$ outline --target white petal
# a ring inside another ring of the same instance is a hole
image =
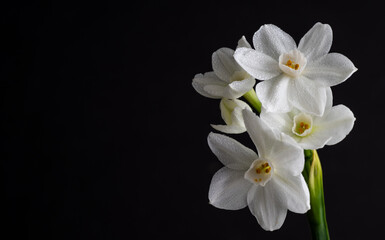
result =
[[[301,111],[313,114],[314,115],[319,116],[323,115],[327,99],[326,98],[326,88],[318,85],[312,81],[308,79],[303,76],[300,77],[291,81],[290,80],[289,92],[288,94],[290,103]]]
[[[245,36],[242,36],[242,37],[238,42],[237,48],[245,47],[246,48],[251,48],[251,46],[246,39]]]
[[[212,58],[212,66],[215,73],[218,77],[224,81],[229,82],[231,77],[235,71],[237,71],[241,70],[240,68],[234,59],[233,54],[234,54],[234,50],[227,48],[221,48],[219,49],[213,53]]]
[[[243,117],[242,110],[246,108],[247,109],[251,111],[252,111],[250,107],[247,105],[242,107],[240,106],[235,108],[233,112],[232,113],[232,122],[240,126],[241,126],[246,130],[244,123]]]
[[[332,91],[330,87],[327,87],[325,88],[326,92],[326,101],[324,113],[329,111],[332,107],[333,103],[333,98]]]
[[[298,48],[306,57],[308,61],[312,61],[317,59],[327,54],[331,48],[332,42],[332,29],[328,24],[316,23],[304,36],[300,41]]]
[[[208,143],[211,150],[224,165],[229,168],[239,170],[247,170],[250,166],[253,161],[258,158],[258,155],[252,150],[244,146],[237,141],[231,138],[224,135],[213,133],[208,134]]]
[[[203,75],[204,74],[196,74],[192,82],[192,85],[197,92],[203,96],[216,99],[223,98],[220,96],[211,94],[204,90],[205,87],[209,85],[214,85],[222,86],[222,87],[226,86],[226,83],[219,79],[214,73],[215,72],[208,72]]]
[[[216,98],[224,98],[222,97],[230,98],[228,97],[232,98],[227,94],[228,92],[228,86],[218,85],[206,85],[203,87],[203,91],[210,95],[215,97]]]
[[[240,97],[249,91],[253,88],[256,82],[256,81],[254,78],[250,77],[240,81],[234,81],[228,85],[231,90],[230,90],[233,97],[232,99],[238,98]]]
[[[224,98],[222,98],[220,102],[220,107],[222,120],[223,119],[227,125],[230,125],[232,122],[232,118],[231,113],[234,109],[236,106],[236,102],[233,100],[228,99]]]
[[[241,100],[237,99],[233,99],[232,101],[234,101],[236,103],[237,107],[242,108],[240,109],[244,109],[246,108],[251,110],[250,106],[245,102]]]
[[[254,77],[260,80],[267,80],[279,75],[282,72],[279,67],[278,59],[279,58],[275,59],[265,54],[249,48],[238,48],[235,52],[234,57],[238,64],[247,72]]]
[[[282,225],[286,217],[287,213],[287,209],[285,205],[285,199],[283,199],[283,194],[281,194],[273,188],[269,181],[264,187],[260,186],[253,186],[250,190],[247,195],[247,203],[249,208],[251,212],[256,218],[261,227],[266,230],[271,231],[279,229]]]
[[[215,173],[212,179],[209,190],[209,200],[212,205],[218,208],[230,210],[236,210],[241,209],[247,206],[247,194],[252,184],[244,178],[244,171],[233,170],[226,167],[223,167]]]
[[[217,125],[211,124],[212,127],[217,130],[224,133],[233,134],[238,134],[242,133],[246,131],[246,128],[235,124],[225,125]]]
[[[297,213],[304,213],[310,209],[310,196],[308,187],[301,173],[297,176],[292,176],[279,173],[281,172],[276,171],[274,176],[271,180],[271,184],[274,189],[284,195],[284,199],[286,200],[286,207],[291,211]]]
[[[322,131],[324,132],[316,132],[316,130],[313,130],[315,131],[311,134],[303,138],[297,137],[296,138],[298,142],[299,145],[304,149],[319,149],[324,147],[326,143],[330,141],[331,139],[331,137],[329,133]]]
[[[291,110],[291,105],[288,100],[288,89],[291,79],[284,74],[282,74],[277,77],[268,81],[264,81],[260,82],[256,85],[256,93],[264,108],[269,112],[287,112]]]
[[[216,84],[212,84],[200,85],[202,88],[202,92],[207,94],[205,95],[210,96],[212,97],[210,98],[220,98],[235,99],[240,97],[253,88],[253,86],[255,83],[255,79],[251,78],[248,78],[241,81],[235,81],[229,84],[222,82],[217,82]],[[200,90],[199,87],[197,91]]]
[[[288,135],[291,135],[292,131],[293,121],[293,115],[292,117],[290,113],[282,113],[268,112],[263,109],[262,110],[260,116],[261,119],[271,127],[276,129],[279,131],[284,133]]]
[[[331,139],[325,144],[329,145],[333,145],[341,141],[345,138],[347,134],[349,134],[353,127],[355,121],[355,117],[350,109],[343,105],[338,105],[333,107],[329,112],[325,114],[319,122],[316,131],[312,135],[319,137],[319,138],[324,137],[324,138],[328,137]]]
[[[285,172],[294,176],[301,174],[303,170],[304,166],[304,156],[303,150],[297,143],[293,138],[283,133],[280,133],[281,140],[276,142],[270,146],[270,151],[268,154],[268,158],[273,164],[276,170],[281,172]]]
[[[259,52],[263,53],[269,56],[278,61],[280,55],[296,48],[296,44],[293,38],[288,34],[276,26],[271,24],[267,24],[260,27],[260,29],[254,34],[253,38],[253,42],[255,50]]]
[[[306,77],[318,83],[323,86],[327,86],[328,87],[336,85],[343,82],[353,74],[357,69],[354,65],[348,58],[341,54],[337,53],[330,53],[320,58],[318,61],[309,63],[306,67],[303,73]]]
[[[252,112],[248,110],[243,110],[243,116],[245,125],[248,133],[253,142],[257,149],[258,153],[260,157],[265,158],[268,152],[271,145],[272,144],[279,139],[279,135],[275,132],[273,132],[271,128],[266,125],[261,119]]]

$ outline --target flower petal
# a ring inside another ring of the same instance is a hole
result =
[[[243,116],[242,111],[243,109],[247,109],[251,111],[252,111],[250,107],[247,105],[245,106],[241,106],[234,108],[234,111],[232,113],[232,122],[237,124],[238,125],[243,126],[243,127],[245,130],[246,131],[244,124]]]
[[[209,146],[212,151],[223,164],[227,167],[231,169],[240,170],[247,170],[250,166],[253,161],[258,158],[258,155],[252,150],[244,146],[237,141],[231,138],[224,135],[213,133],[208,134],[208,142]]]
[[[330,87],[326,87],[325,90],[326,88],[326,99],[327,99],[326,101],[324,113],[330,111],[331,107],[332,109],[333,103],[333,96],[332,91]]]
[[[306,77],[320,84],[320,85],[328,87],[336,85],[343,82],[353,74],[357,69],[354,65],[348,58],[341,54],[337,53],[331,53],[321,57],[317,62],[312,62],[306,66],[305,70],[303,73]]]
[[[223,119],[227,125],[230,125],[232,122],[232,114],[231,114],[234,109],[237,106],[235,100],[236,99],[232,100],[224,98],[222,98],[220,102],[220,107],[222,120]]]
[[[208,197],[209,197],[210,204],[218,208],[230,210],[236,210],[241,209],[247,206],[247,194],[252,184],[244,178],[244,171],[240,171],[227,168],[228,167],[223,167],[215,173],[213,177],[210,185]]]
[[[226,84],[225,86],[221,85],[206,85],[203,87],[203,91],[212,96],[215,96],[212,98],[221,98],[225,97],[227,98],[231,98],[228,93],[228,87]]]
[[[314,137],[321,138],[325,138],[329,137],[330,139],[325,143],[328,145],[333,145],[341,141],[345,138],[347,134],[349,134],[353,127],[355,121],[355,117],[350,109],[343,105],[335,106],[320,119],[316,131],[311,135]]]
[[[318,85],[309,79],[303,76],[290,81],[289,92],[288,94],[290,103],[297,108],[303,112],[310,113],[314,115],[319,116],[323,115],[325,107],[327,101],[326,96],[326,88]]]
[[[249,91],[253,88],[256,82],[256,81],[254,78],[250,77],[239,81],[233,81],[233,82],[229,84],[230,91],[233,96],[233,98],[238,98],[240,97]]]
[[[203,96],[210,98],[218,99],[223,98],[219,95],[214,95],[206,91],[204,88],[209,85],[215,85],[222,86],[222,87],[226,86],[226,83],[221,80],[216,76],[214,72],[208,72],[204,74],[196,74],[192,82],[192,85],[197,92]]]
[[[278,59],[279,58],[275,59],[261,52],[248,48],[238,48],[235,52],[234,57],[238,64],[247,72],[254,77],[261,80],[267,80],[279,75],[282,72],[279,67]]]
[[[229,83],[231,78],[231,77],[235,71],[237,71],[241,70],[240,68],[234,59],[233,55],[235,51],[229,48],[220,48],[212,54],[212,66],[215,73],[220,79]]]
[[[268,112],[263,109],[262,110],[260,116],[261,119],[271,127],[276,129],[279,131],[284,133],[288,135],[291,135],[292,131],[293,121],[293,117],[289,114],[291,113],[284,113]]]
[[[268,81],[264,81],[260,82],[256,85],[256,93],[264,108],[269,112],[287,112],[291,110],[291,106],[288,100],[288,90],[289,84],[291,79],[284,74],[282,74],[277,77]]]
[[[313,133],[303,138],[297,137],[298,136],[293,136],[298,142],[299,146],[300,146],[304,149],[319,149],[324,147],[326,143],[330,141],[331,139],[330,132],[317,132],[316,134],[315,130]]]
[[[297,213],[303,213],[307,212],[310,208],[310,195],[308,187],[301,173],[297,176],[291,176],[281,172],[277,171],[269,184],[271,184],[274,189],[283,195],[286,202],[286,207],[291,211]]]
[[[244,120],[245,126],[249,135],[257,149],[258,153],[261,158],[266,158],[266,156],[269,152],[270,146],[276,142],[280,138],[279,133],[275,132],[269,127],[254,113],[246,109],[242,111]]]
[[[297,143],[293,138],[283,133],[280,133],[280,141],[276,141],[275,143],[270,145],[268,156],[267,158],[271,161],[275,169],[279,172],[284,172],[291,175],[296,176],[302,173],[304,166],[304,155],[303,150]]]
[[[247,203],[249,208],[251,212],[256,218],[261,227],[265,230],[271,231],[279,229],[282,225],[286,217],[287,213],[287,209],[285,205],[285,200],[280,192],[276,191],[269,181],[264,187],[260,186],[253,186],[250,190],[247,195]]]
[[[211,124],[211,128],[212,127],[218,131],[225,133],[232,134],[239,134],[245,132],[246,130],[245,128],[238,125],[233,124],[229,125],[217,125]]]
[[[327,54],[331,48],[333,35],[332,34],[332,29],[328,24],[316,23],[303,37],[300,41],[298,46],[298,50],[299,50],[304,54],[308,61],[313,61]]]
[[[288,34],[276,26],[271,24],[268,24],[261,26],[259,30],[254,34],[253,38],[253,42],[255,50],[259,52],[263,53],[269,56],[278,61],[280,55],[296,48],[296,44],[293,38]]]
[[[238,42],[237,48],[245,47],[246,48],[251,48],[251,46],[247,40],[246,40],[245,36],[242,36],[242,37]]]

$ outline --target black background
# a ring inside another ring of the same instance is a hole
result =
[[[333,44],[330,52],[340,52],[350,59],[358,69],[347,81],[333,88],[334,104],[344,104],[353,111],[357,119],[352,132],[339,144],[319,150],[324,172],[324,185],[329,228],[332,239],[352,239],[375,238],[383,234],[384,195],[383,120],[385,77],[384,71],[385,41],[384,35],[385,21],[381,5],[374,5],[369,2],[351,1],[346,4],[322,1],[312,2],[285,1],[217,2],[194,2],[140,1],[123,4],[110,2],[70,4],[66,2],[33,1],[26,4],[14,3],[2,6],[1,85],[1,129],[2,207],[1,215],[5,221],[1,234],[13,239],[141,239],[160,237],[164,238],[195,239],[207,238],[218,239],[310,239],[310,233],[305,215],[289,213],[282,228],[274,232],[264,232],[248,209],[229,211],[217,209],[209,205],[207,195],[211,177],[222,166],[207,146],[206,137],[212,129],[209,123],[222,123],[219,110],[219,101],[201,97],[190,85],[195,74],[211,71],[211,54],[220,47],[235,48],[238,39],[243,35],[251,42],[252,35],[262,24],[273,23],[291,35],[297,42],[317,21],[330,24],[333,30]],[[246,134],[232,136],[248,147],[254,147]]]

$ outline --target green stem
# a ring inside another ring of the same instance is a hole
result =
[[[244,94],[243,96],[254,109],[258,111],[259,114],[261,111],[261,103],[255,93],[254,89],[251,89],[251,90]]]
[[[305,150],[305,165],[303,173],[302,173],[308,185],[310,193],[310,201],[311,209],[307,213],[309,223],[311,230],[313,240],[328,240],[330,239],[327,225],[325,208],[324,197],[323,184],[322,169],[319,157],[316,150]]]

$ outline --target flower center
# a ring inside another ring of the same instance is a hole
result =
[[[298,70],[299,68],[299,64],[297,64],[294,62],[293,62],[289,59],[286,64],[286,66],[287,66],[293,69]]]
[[[309,115],[305,113],[300,113],[294,117],[293,122],[292,132],[296,135],[302,137],[304,137],[310,134],[312,130],[313,124],[312,117]]]
[[[299,127],[298,124],[295,131],[299,134],[303,134],[304,132],[305,131],[309,129],[310,127],[308,123],[304,122],[300,122]]]
[[[248,171],[246,171],[245,176],[246,179],[255,184],[261,185],[264,186],[270,179],[272,175],[273,171],[272,165],[268,162],[268,161],[260,159],[256,159],[252,164]]]
[[[279,66],[282,71],[288,75],[293,78],[297,77],[301,74],[305,67],[307,63],[307,61],[305,57],[299,50],[295,49],[280,55],[279,60]]]

